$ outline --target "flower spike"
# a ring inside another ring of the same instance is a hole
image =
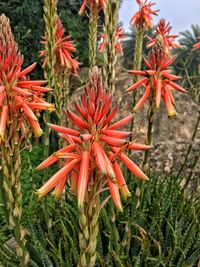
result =
[[[50,191],[54,189],[53,193],[56,198],[60,195],[69,176],[71,181],[71,191],[77,193],[78,205],[81,210],[84,206],[85,202],[93,184],[96,183],[98,184],[95,195],[103,190],[102,186],[108,185],[112,199],[118,209],[122,211],[121,196],[125,199],[130,195],[123,175],[117,162],[118,160],[125,164],[130,170],[134,174],[143,180],[147,180],[147,177],[125,153],[125,150],[146,150],[152,148],[141,144],[136,144],[128,141],[127,139],[131,133],[123,131],[115,130],[125,125],[133,119],[133,113],[124,118],[112,124],[112,120],[117,113],[118,107],[111,109],[112,99],[110,95],[106,90],[102,81],[101,75],[97,68],[94,68],[90,75],[88,83],[79,101],[74,102],[78,115],[71,111],[67,110],[65,114],[75,126],[79,127],[80,131],[52,124],[48,126],[59,133],[60,137],[67,141],[69,144],[57,152],[55,152],[38,166],[37,169],[42,169],[62,160],[62,166],[59,172],[54,175],[38,192],[40,198],[44,196]]]

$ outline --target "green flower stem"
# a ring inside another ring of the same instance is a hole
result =
[[[0,170],[0,176],[1,174],[0,181],[0,202],[1,200],[0,204],[0,208],[2,208],[3,209],[5,221],[7,226],[9,226],[9,213],[7,207],[7,201],[5,191],[3,188],[3,177],[2,170]]]
[[[143,38],[144,36],[144,29],[138,29],[136,40],[134,53],[133,70],[139,70],[141,69],[142,55]],[[136,104],[136,90],[134,90],[132,96],[133,94],[132,106],[132,110],[133,110]],[[139,77],[138,75],[135,75],[133,79],[133,83],[136,83],[138,81]],[[132,126],[131,130],[133,130],[134,122],[133,120],[132,122],[133,126]]]
[[[48,82],[48,84],[49,88],[54,89],[55,85],[55,71],[56,57],[54,52],[55,48],[54,40],[55,40],[56,25],[58,17],[57,12],[57,0],[44,0],[44,10],[45,32],[45,37],[46,37],[48,41],[45,45],[45,49],[47,54],[46,56],[46,60],[47,64],[45,65],[44,66],[44,74],[45,78]],[[50,145],[49,138],[50,132],[49,128],[46,124],[45,126],[44,141],[45,147],[44,152],[45,158],[49,156],[49,143]],[[46,123],[51,121],[50,120],[50,116],[51,116],[49,112],[45,112],[44,116],[44,120]],[[51,103],[52,101],[52,94],[48,92],[47,97],[47,102]],[[46,172],[46,175],[48,175],[48,172]]]
[[[58,18],[57,11],[57,0],[44,0],[44,10],[45,32],[45,36],[47,40],[47,43],[45,44],[46,58],[46,64],[43,65],[44,71],[44,76],[45,78],[48,82],[48,87],[54,90],[55,88],[55,69],[56,61],[55,48],[56,44],[54,43],[56,34],[56,27]],[[50,122],[51,115],[47,110],[44,114],[45,129],[44,134],[44,144],[45,146],[44,151],[44,155],[46,159],[49,156],[50,152],[50,130],[46,123]],[[43,203],[43,209],[49,234],[51,238],[51,241],[53,244],[54,240],[54,235],[51,226],[51,219],[47,211],[46,205],[47,205],[45,201]],[[47,95],[47,101],[48,103],[52,103],[53,94],[49,92]],[[48,178],[49,174],[48,169],[45,169],[45,173],[44,177]]]
[[[117,0],[108,0],[107,3],[105,17],[105,22],[104,31],[106,35],[105,45],[104,62],[104,78],[108,89],[111,93],[113,95],[115,91],[115,79],[116,75],[115,70],[117,60],[116,49],[115,50],[117,40],[116,39],[116,30],[118,22],[119,1]]]
[[[8,126],[6,132],[5,136],[6,144],[3,144],[1,148],[2,158],[2,163],[3,171],[4,175],[3,188],[5,192],[7,203],[7,208],[9,216],[9,227],[13,230],[15,238],[17,244],[16,251],[19,258],[21,267],[27,267],[29,260],[29,254],[25,246],[26,242],[25,236],[26,232],[21,225],[21,216],[22,212],[21,203],[22,199],[20,178],[21,170],[21,161],[19,143],[19,134],[13,132],[16,127],[18,122],[14,122],[12,127]]]
[[[195,138],[197,133],[200,122],[200,110],[198,113],[198,117],[196,122],[193,134],[191,139],[191,143],[188,148],[183,164],[181,166],[177,175],[177,179],[179,178],[184,168],[185,167],[189,156],[193,145],[194,143]]]
[[[148,114],[148,124],[146,140],[145,141],[146,145],[152,145],[152,138],[153,126],[155,118],[155,113],[156,109],[154,101],[154,94],[151,94],[150,99],[149,109]],[[145,151],[143,163],[143,169],[146,174],[149,170],[149,159],[150,151],[148,150],[146,151]]]
[[[133,66],[133,70],[141,70],[142,54],[143,41],[144,33],[144,29],[138,29],[135,46],[134,55]],[[135,89],[132,94],[132,109],[134,112],[134,106],[135,108],[137,98],[136,97],[137,92]],[[137,82],[139,78],[138,74],[133,77],[133,84]],[[132,120],[131,123],[130,127],[130,131],[133,132],[134,128],[134,120]],[[130,138],[131,140],[131,137]]]
[[[89,21],[89,65],[91,69],[96,65],[96,54],[97,38],[98,20],[98,14],[91,9],[91,11]]]
[[[196,166],[199,161],[200,157],[200,151],[198,151],[197,155],[196,155],[194,160],[189,174],[183,187],[182,190],[185,190],[187,187],[192,177],[193,173],[194,170]],[[197,191],[195,190],[194,190],[195,192]]]
[[[82,208],[79,209],[79,217],[80,231],[79,235],[80,255],[80,259],[78,265],[78,267],[94,267],[95,265],[97,251],[96,253],[97,239],[99,230],[98,219],[99,219],[100,207],[99,194],[94,195],[96,191],[97,192],[98,187],[96,181],[91,187],[87,194],[86,201]]]

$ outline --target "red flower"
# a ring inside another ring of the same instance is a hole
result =
[[[195,50],[200,48],[200,42],[199,42],[195,44],[194,43],[192,51],[196,51]],[[200,40],[200,37],[197,37],[198,40]]]
[[[156,108],[159,109],[160,102],[162,97],[166,105],[169,117],[176,115],[174,99],[171,92],[175,90],[186,93],[187,91],[179,85],[173,81],[180,79],[180,77],[173,75],[170,70],[167,69],[174,61],[176,57],[170,58],[166,55],[165,51],[162,46],[156,45],[152,50],[148,57],[148,60],[144,58],[144,63],[148,70],[143,71],[133,70],[129,70],[129,74],[140,75],[144,77],[126,90],[128,92],[133,91],[141,85],[145,87],[145,92],[141,99],[139,100],[134,109],[136,111],[140,108],[150,95],[152,92],[155,97],[154,98]]]
[[[123,55],[123,51],[120,43],[120,40],[126,38],[126,36],[123,29],[121,27],[117,27],[116,32],[116,43],[115,47],[116,53],[120,53],[118,54]],[[105,33],[101,33],[100,36],[102,39],[102,40],[99,47],[99,51],[102,52],[103,52],[103,51],[105,47],[106,34]]]
[[[130,23],[139,28],[148,30],[149,26],[151,29],[152,25],[152,15],[157,15],[158,10],[153,11],[152,8],[153,4],[154,5],[156,4],[151,2],[147,3],[147,0],[136,0],[139,6],[139,11],[137,11],[135,15],[131,18]]]
[[[157,39],[158,40],[162,40],[164,48],[165,48],[167,54],[169,55],[171,54],[170,49],[171,48],[180,48],[181,46],[177,44],[174,43],[175,38],[179,37],[178,36],[178,35],[170,35],[171,27],[169,23],[166,24],[166,22],[164,18],[161,18],[159,22],[155,29],[157,33],[155,38],[152,38],[148,37],[150,40],[147,45],[147,48],[149,48],[155,45]]]
[[[71,36],[64,36],[65,30],[60,19],[58,19],[57,24],[55,40],[54,39],[55,45],[54,52],[56,56],[57,61],[56,62],[60,68],[65,68],[68,70],[66,71],[72,70],[72,72],[76,75],[77,75],[77,71],[80,63],[75,59],[74,60],[73,55],[76,51],[74,44],[74,42],[70,40]],[[43,51],[40,51],[40,57],[44,57],[45,59],[44,64],[44,65],[48,64],[48,60],[46,57],[47,52],[45,50],[41,50]],[[44,37],[42,38],[45,40],[40,43],[47,44],[48,40]]]
[[[64,187],[63,186],[67,179],[71,179],[71,187],[74,192],[77,187],[78,201],[78,205],[82,206],[85,200],[85,196],[88,189],[89,184],[93,183],[94,179],[98,179],[100,185],[104,185],[107,181],[113,201],[120,210],[122,209],[120,197],[120,192],[124,199],[130,195],[122,173],[118,164],[118,159],[131,170],[131,172],[143,180],[148,180],[147,176],[137,167],[133,161],[126,156],[127,149],[136,150],[146,150],[151,148],[151,147],[126,141],[131,132],[118,131],[119,128],[125,125],[133,119],[132,114],[114,123],[110,123],[117,111],[116,107],[111,109],[112,103],[112,99],[110,95],[105,89],[102,83],[101,77],[98,71],[95,71],[91,77],[89,82],[84,92],[81,97],[81,101],[75,101],[75,107],[79,115],[78,115],[69,110],[65,111],[67,117],[71,120],[73,124],[79,128],[79,131],[61,126],[49,124],[50,128],[57,131],[60,137],[69,142],[69,144],[52,155],[38,166],[37,169],[43,169],[62,159],[63,167],[45,184],[37,191],[40,198],[44,196],[54,188],[54,194],[58,197],[61,193]]]
[[[83,15],[82,14],[84,11],[86,7],[87,6],[92,9],[95,10],[99,11],[101,9],[105,9],[106,4],[106,0],[84,0],[80,9],[79,14],[79,15]]]
[[[3,15],[1,18],[0,45],[0,140],[4,139],[4,133],[6,126],[11,127],[16,127],[15,131],[21,130],[24,133],[28,131],[25,128],[27,120],[36,137],[41,135],[42,131],[39,125],[37,115],[39,110],[44,109],[54,110],[54,106],[48,103],[43,99],[44,93],[51,90],[43,86],[47,82],[43,80],[40,80],[33,81],[29,79],[27,75],[35,68],[36,64],[35,62],[30,66],[22,70],[22,65],[24,60],[18,49],[11,32],[7,18]],[[13,124],[14,119],[16,119],[18,123]]]

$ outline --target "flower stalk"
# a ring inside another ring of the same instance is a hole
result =
[[[24,60],[18,49],[13,37],[8,19],[3,14],[0,18],[0,96],[1,100],[0,107],[0,140],[3,176],[1,179],[2,188],[1,189],[1,197],[4,202],[5,218],[9,226],[13,231],[15,239],[17,244],[16,251],[20,261],[20,266],[24,267],[28,266],[29,259],[29,255],[25,245],[26,243],[26,232],[21,223],[22,210],[21,205],[22,198],[20,178],[21,170],[21,164],[20,149],[22,141],[30,131],[31,129],[36,137],[40,137],[42,133],[36,114],[42,109],[47,110],[53,109],[52,105],[47,103],[43,98],[43,91],[49,92],[49,89],[43,86],[47,81],[33,81],[27,76],[34,68],[36,64],[34,63],[30,66],[22,70],[22,65]]]
[[[73,54],[76,50],[73,41],[70,40],[71,36],[65,36],[65,30],[60,19],[57,15],[56,26],[55,37],[53,41],[54,42],[53,51],[55,63],[53,67],[54,69],[54,89],[52,93],[55,102],[56,112],[58,124],[64,124],[66,121],[63,112],[63,107],[66,107],[69,101],[70,95],[70,88],[69,79],[72,71],[74,75],[77,75],[77,71],[79,66],[79,62],[73,58]],[[40,51],[40,56],[44,58],[44,67],[48,65],[49,60],[47,49]],[[49,41],[49,37],[45,36],[42,42],[46,46]]]
[[[48,87],[52,89],[56,88],[55,87],[55,72],[56,56],[54,52],[55,48],[55,42],[54,42],[56,34],[56,26],[58,17],[57,12],[57,0],[44,0],[44,10],[45,32],[45,38],[47,41],[45,44],[46,57],[44,63],[43,62],[44,76],[45,78],[48,82]],[[50,130],[45,123],[44,139],[44,143],[45,147],[44,152],[45,157],[49,157],[50,139],[49,141],[50,135]],[[44,115],[44,121],[49,123],[50,119],[50,114],[46,111]],[[52,93],[48,93],[47,96],[47,100],[50,104],[52,101]]]
[[[97,46],[97,42],[98,22],[98,15],[101,9],[105,10],[106,0],[84,0],[80,9],[79,14],[80,15],[82,15],[87,6],[89,10],[89,64],[91,70],[95,65],[96,67],[96,58]]]
[[[145,144],[150,146],[152,145],[152,141],[153,127],[155,119],[156,114],[155,97],[152,92],[149,98],[149,108],[147,116],[148,123]],[[146,150],[144,154],[143,165],[143,169],[146,174],[149,170],[150,169],[149,164],[149,159],[150,153],[147,151]]]
[[[105,17],[105,21],[104,30],[106,38],[105,41],[104,63],[104,70],[103,68],[104,79],[107,87],[111,94],[113,95],[115,91],[115,80],[116,72],[115,70],[117,59],[116,45],[118,40],[117,39],[117,34],[116,34],[118,22],[119,2],[119,0],[107,0],[106,4]]]
[[[38,170],[46,168],[57,162],[62,166],[59,171],[52,176],[37,192],[40,199],[54,189],[53,194],[57,200],[61,196],[67,181],[70,180],[71,184],[71,191],[77,193],[78,207],[79,211],[80,233],[79,237],[81,254],[80,257],[79,266],[94,266],[96,259],[96,248],[98,232],[98,219],[101,207],[106,203],[107,199],[101,203],[99,197],[101,192],[109,189],[111,197],[117,209],[122,211],[121,196],[126,200],[130,195],[123,175],[117,162],[120,161],[136,176],[143,180],[148,180],[148,178],[131,159],[126,156],[127,150],[144,150],[151,149],[151,147],[126,141],[126,139],[131,133],[117,130],[132,120],[133,116],[132,114],[114,123],[110,123],[119,108],[111,109],[112,103],[112,98],[110,94],[106,89],[102,81],[101,75],[96,66],[90,73],[90,77],[87,85],[83,93],[80,98],[80,101],[76,100],[74,104],[78,115],[68,109],[65,113],[72,123],[78,127],[79,131],[61,126],[49,124],[50,128],[58,132],[60,137],[66,141],[67,145],[54,153],[40,164],[37,168]]]
[[[89,266],[91,267],[95,266],[96,258],[97,254],[96,249],[97,244],[97,240],[99,229],[98,220],[100,212],[100,205],[99,194],[95,194],[99,191],[98,184],[98,179],[97,175],[94,179],[95,183],[91,184],[86,196],[86,200],[83,206],[84,207],[79,208],[79,220],[80,230],[79,234],[80,254],[80,258],[78,266],[81,267],[85,267]]]
[[[147,59],[144,58],[144,63],[148,69],[143,71],[137,70],[130,70],[129,73],[138,76],[138,75],[143,76],[142,78],[127,89],[128,92],[134,91],[139,87],[144,87],[144,93],[143,95],[136,104],[134,108],[135,112],[139,110],[144,103],[149,99],[148,124],[146,142],[147,145],[151,145],[152,139],[153,124],[154,122],[156,112],[159,108],[161,99],[165,102],[169,117],[173,117],[177,114],[175,108],[175,102],[172,93],[174,90],[186,93],[187,91],[179,85],[173,82],[181,78],[171,73],[172,72],[168,68],[174,61],[176,57],[172,57],[170,52],[170,47],[177,47],[179,46],[173,43],[176,36],[170,35],[169,32],[171,28],[168,23],[166,26],[164,18],[159,23],[156,29],[157,33],[156,37],[153,39],[151,39],[151,45],[152,49],[150,51]],[[145,154],[143,163],[143,167],[146,173],[149,169],[149,152],[145,151]]]
[[[89,22],[89,64],[90,68],[93,68],[96,64],[96,57],[97,45],[97,41],[98,23],[98,14],[92,9],[90,13]]]
[[[130,22],[134,26],[137,28],[137,34],[135,46],[133,64],[133,69],[136,70],[140,70],[141,68],[142,58],[142,54],[143,40],[145,31],[152,27],[152,15],[157,15],[158,10],[153,11],[151,7],[155,4],[153,3],[147,3],[147,1],[137,0],[138,6],[139,4],[139,9],[132,18]],[[132,95],[133,97],[132,104],[132,108],[133,110],[136,104],[136,91],[133,91]],[[133,79],[133,83],[136,83],[138,80],[138,76],[134,76]],[[132,132],[134,125],[134,121],[132,121],[131,130]]]

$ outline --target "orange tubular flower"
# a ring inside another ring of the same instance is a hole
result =
[[[147,43],[147,48],[149,48],[155,45],[157,39],[162,39],[163,44],[167,54],[169,55],[171,54],[170,49],[171,48],[176,49],[182,47],[178,44],[175,44],[174,41],[178,36],[179,35],[171,35],[170,32],[172,27],[171,27],[169,23],[166,24],[166,22],[164,18],[161,18],[157,26],[155,27],[156,33],[157,33],[156,38],[153,38],[147,37],[151,40]]]
[[[51,90],[42,86],[46,84],[46,81],[42,80],[34,81],[30,80],[27,75],[35,68],[36,64],[35,62],[30,66],[22,70],[22,65],[24,60],[18,49],[11,32],[10,33],[10,28],[6,28],[2,30],[0,38],[0,66],[1,64],[0,73],[0,137],[1,141],[4,140],[4,133],[6,126],[10,127],[10,123],[13,123],[13,119],[17,118],[17,123],[11,127],[16,127],[15,131],[21,130],[23,133],[27,131],[24,127],[24,123],[26,120],[29,124],[36,137],[39,137],[42,133],[41,129],[38,122],[37,115],[39,110],[54,110],[54,106],[48,103],[43,99],[44,93]],[[5,23],[7,23],[5,18],[4,16]]]
[[[136,0],[139,6],[139,11],[137,11],[135,15],[131,18],[130,23],[137,27],[141,29],[144,29],[148,30],[148,28],[152,28],[152,15],[156,15],[157,17],[157,13],[159,10],[152,11],[152,7],[156,4],[151,2],[147,3],[147,0]]]
[[[195,44],[194,43],[192,51],[194,51],[200,48],[200,42],[199,42]],[[200,40],[200,37],[197,37],[198,40]]]
[[[125,38],[126,38],[125,32],[124,31],[121,27],[117,27],[116,32],[116,37],[117,43],[116,41],[115,49],[117,54],[119,53],[122,57],[123,53],[123,52],[120,41],[121,40]],[[105,45],[106,34],[104,33],[102,33],[99,35],[102,40],[99,47],[99,51],[102,52],[104,51]]]
[[[150,96],[152,92],[154,96],[155,106],[157,110],[159,108],[161,99],[163,99],[166,105],[169,117],[176,115],[175,104],[174,99],[171,92],[175,90],[181,92],[186,93],[187,91],[179,85],[174,82],[175,81],[182,78],[172,74],[171,71],[167,69],[174,61],[176,57],[169,58],[169,56],[165,53],[165,49],[162,44],[157,43],[153,48],[147,59],[144,59],[144,63],[148,70],[143,71],[133,70],[128,71],[130,74],[143,76],[143,78],[136,83],[129,87],[126,91],[128,92],[132,91],[136,89],[142,85],[145,89],[144,95],[143,95],[134,108],[135,112],[139,109]]]
[[[112,100],[110,95],[103,86],[99,71],[95,68],[92,74],[84,92],[81,97],[81,101],[76,101],[75,105],[78,115],[69,110],[65,111],[66,116],[71,120],[74,125],[78,127],[80,131],[75,130],[51,124],[48,124],[50,128],[60,133],[60,137],[68,141],[69,144],[55,153],[38,166],[39,170],[47,167],[62,159],[63,163],[63,167],[42,187],[38,191],[39,197],[42,197],[54,188],[57,188],[56,193],[56,197],[62,193],[63,185],[62,180],[66,181],[71,178],[71,184],[73,193],[77,189],[79,207],[83,206],[88,188],[96,181],[101,185],[98,189],[99,193],[107,182],[113,200],[118,209],[122,210],[120,195],[125,199],[130,195],[124,178],[117,162],[118,160],[125,164],[136,176],[143,180],[148,180],[148,178],[136,165],[133,161],[126,156],[127,149],[134,150],[147,150],[152,147],[126,141],[126,138],[131,134],[128,132],[116,130],[129,122],[134,118],[132,114],[110,125],[111,120],[116,114],[117,108],[111,109]]]
[[[99,11],[101,9],[105,9],[106,4],[106,0],[84,0],[80,9],[79,14],[80,15],[82,15],[86,7],[87,6],[92,9],[95,10]]]
[[[68,70],[71,70],[76,76],[80,64],[77,60],[73,58],[73,55],[76,51],[74,44],[74,42],[70,40],[71,36],[64,36],[65,32],[65,30],[60,19],[58,19],[57,23],[56,36],[54,42],[55,40],[55,50],[54,52],[56,56],[57,60],[56,62],[58,63],[60,68],[66,68],[68,72]],[[41,51],[40,52],[40,57],[44,57],[45,59],[47,51],[43,50]],[[46,44],[47,42],[46,37],[42,37],[45,40],[40,43]],[[47,59],[44,60],[44,65],[48,64]]]

